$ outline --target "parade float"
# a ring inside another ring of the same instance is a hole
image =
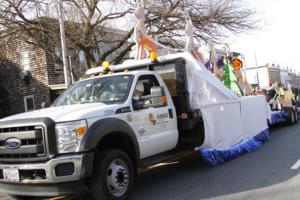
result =
[[[271,117],[268,122],[271,125],[283,124],[292,125],[298,123],[298,109],[297,109],[295,96],[291,88],[290,84],[285,88],[280,84],[276,82],[275,82],[270,89],[267,90],[267,99],[271,109]]]
[[[209,60],[205,60],[203,56],[194,43],[193,38],[194,28],[191,19],[187,16],[187,23],[185,31],[187,41],[185,49],[172,49],[161,44],[150,37],[147,33],[144,22],[145,17],[143,7],[138,7],[135,13],[137,20],[134,37],[136,45],[134,52],[135,58],[131,60],[126,60],[122,65],[110,66],[112,71],[119,71],[123,69],[134,71],[135,70],[148,70],[140,66],[154,60],[154,63],[158,65],[166,60],[173,60],[177,58],[182,58],[185,60],[187,93],[189,101],[188,106],[191,110],[195,110],[201,118],[204,126],[204,140],[200,146],[195,147],[195,150],[199,152],[205,161],[211,164],[216,164],[221,163],[241,155],[247,152],[251,152],[258,148],[263,143],[269,139],[269,133],[267,121],[270,116],[270,112],[269,107],[264,96],[251,96],[253,90],[246,79],[243,59],[232,54],[227,45],[225,57],[216,55],[213,45],[210,42],[210,56]],[[92,69],[87,72],[88,75],[100,73],[101,67],[97,69]],[[160,72],[170,91],[173,90],[174,85],[168,84],[170,77],[166,80]],[[166,49],[168,50],[166,55],[158,55],[158,49]],[[173,97],[173,101],[177,102],[176,93]],[[168,66],[164,70],[169,71]],[[177,113],[178,119],[181,113]],[[165,68],[161,68],[162,73]]]
[[[244,74],[244,64],[241,58],[232,54],[227,48],[226,55],[219,58],[215,53],[212,44],[210,50],[210,60],[206,61],[193,42],[193,23],[187,16],[187,26],[185,31],[188,41],[185,49],[171,49],[160,44],[147,35],[144,22],[145,16],[144,9],[140,6],[136,11],[137,23],[135,30],[135,58],[126,60],[121,65],[111,65],[106,61],[99,67],[89,69],[86,73],[86,78],[75,83],[56,99],[51,107],[10,116],[0,120],[0,162],[0,191],[17,197],[28,196],[54,196],[75,194],[89,187],[95,199],[128,199],[134,187],[138,169],[146,169],[152,166],[191,155],[199,152],[204,161],[215,165],[256,150],[270,137],[267,121],[270,117],[270,109],[263,95],[251,96],[251,89]],[[168,48],[170,53],[163,55],[158,54],[159,48]]]

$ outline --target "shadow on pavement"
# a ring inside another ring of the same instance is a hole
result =
[[[188,158],[175,165],[169,165],[149,171],[141,175],[132,197],[133,200],[144,199],[198,199],[211,198],[229,194],[232,194],[270,186],[286,181],[298,174],[297,171],[290,170],[291,165],[299,159],[300,133],[299,131],[300,125],[284,127],[272,127],[271,132],[271,140],[263,145],[260,149],[253,153],[248,154],[221,165],[213,166],[209,166],[203,163],[197,155]]]
[[[153,199],[158,200],[173,199],[171,200],[180,199],[197,200],[222,196],[271,186],[279,183],[284,182],[297,175],[297,171],[290,170],[291,165],[299,159],[300,133],[300,123],[297,125],[284,127],[280,126],[271,128],[271,140],[263,145],[260,149],[253,153],[248,154],[221,165],[213,166],[209,166],[203,162],[198,154],[193,155],[177,162],[168,163],[159,167],[155,167],[140,174],[136,186],[132,195],[132,200],[142,200]],[[84,199],[93,199],[89,193],[66,198],[75,200]]]

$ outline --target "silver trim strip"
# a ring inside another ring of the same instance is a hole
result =
[[[4,141],[9,138],[17,138],[21,140],[26,139],[37,139],[42,138],[42,134],[44,133],[39,133],[35,131],[21,131],[17,132],[9,132],[1,133],[0,136],[0,141]]]
[[[83,155],[73,155],[71,156],[67,155],[69,156],[64,156],[58,157],[54,159],[49,160],[47,163],[31,164],[0,164],[0,169],[9,168],[16,168],[20,170],[25,170],[44,169],[46,173],[46,179],[38,180],[23,180],[19,182],[9,182],[9,183],[29,183],[33,184],[40,183],[54,183],[72,181],[79,180],[80,178],[82,165]],[[64,176],[58,177],[55,174],[55,167],[59,164],[68,163],[70,162],[74,163],[74,174],[68,176]],[[7,183],[8,183],[8,182],[3,180],[4,179],[0,179],[0,182]]]

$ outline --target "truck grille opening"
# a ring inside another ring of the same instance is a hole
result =
[[[46,173],[44,169],[36,169],[34,170],[19,170],[20,180],[20,181],[33,180],[42,180],[46,179]]]
[[[3,171],[4,170],[0,169],[0,180],[3,179]]]
[[[14,161],[39,158],[46,156],[45,143],[45,136],[43,127],[39,126],[26,126],[22,127],[0,128],[0,161]],[[20,146],[16,148],[8,148],[6,143],[10,138],[16,139],[20,141]]]

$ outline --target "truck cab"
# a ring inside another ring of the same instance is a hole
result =
[[[195,128],[201,129],[201,117],[198,110],[191,110],[189,106],[184,59],[179,57],[154,63],[149,60],[121,65],[105,75],[93,68],[86,79],[76,82],[69,88],[48,108],[31,112],[19,114],[0,120],[0,187],[2,191],[15,197],[26,196],[51,196],[64,195],[79,192],[87,185],[92,189],[95,199],[127,199],[132,189],[136,175],[136,169],[146,167],[175,156],[182,150],[192,149],[203,142],[203,135],[201,131],[193,132]]]

